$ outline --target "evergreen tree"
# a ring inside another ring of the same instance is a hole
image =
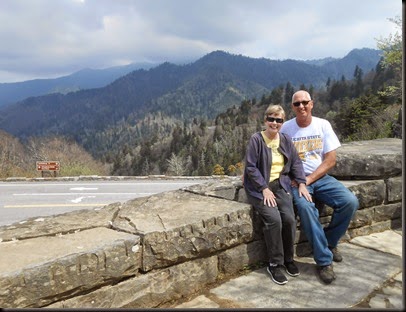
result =
[[[354,85],[354,91],[352,95],[353,97],[357,97],[361,95],[363,92],[364,87],[363,80],[363,72],[361,68],[357,65],[356,65],[354,73],[355,84]]]
[[[290,82],[287,82],[285,89],[283,101],[283,103],[281,103],[284,107],[286,107],[291,103],[292,97],[295,91],[293,86],[292,86]],[[280,103],[275,103],[275,104],[279,104]]]

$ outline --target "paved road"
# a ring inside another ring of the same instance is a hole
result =
[[[62,182],[58,181],[38,182],[0,182],[0,226],[22,221],[32,217],[36,217],[53,215],[81,209],[91,209],[116,202],[124,202],[131,199],[177,189],[194,184],[207,182],[204,180],[128,180],[126,181],[72,181]]]

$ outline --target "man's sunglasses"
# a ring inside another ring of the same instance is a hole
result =
[[[276,121],[276,123],[282,123],[285,121],[281,118],[268,117],[265,119],[269,122],[273,122]]]
[[[308,101],[304,100],[306,101],[301,101],[293,102],[293,104],[295,107],[299,107],[301,103],[302,104],[304,105],[302,106],[307,106],[308,104],[311,100],[306,100]]]

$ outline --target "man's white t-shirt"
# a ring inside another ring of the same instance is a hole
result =
[[[324,119],[312,116],[312,123],[308,126],[303,128],[299,127],[296,121],[296,118],[290,119],[283,124],[280,132],[288,134],[292,139],[293,144],[294,144],[303,163],[304,171],[307,176],[316,170],[323,160],[324,154],[336,149],[341,146],[341,145],[329,121]]]

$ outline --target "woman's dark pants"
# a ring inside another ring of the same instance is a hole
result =
[[[254,207],[254,211],[259,214],[264,224],[263,228],[264,238],[266,245],[268,258],[270,263],[278,264],[282,265],[286,262],[292,262],[294,254],[294,245],[296,230],[296,222],[291,194],[286,192],[283,188],[280,187],[279,180],[277,180],[270,183],[269,187],[275,195],[277,204],[276,207],[265,206],[263,200],[247,195],[250,204]]]

